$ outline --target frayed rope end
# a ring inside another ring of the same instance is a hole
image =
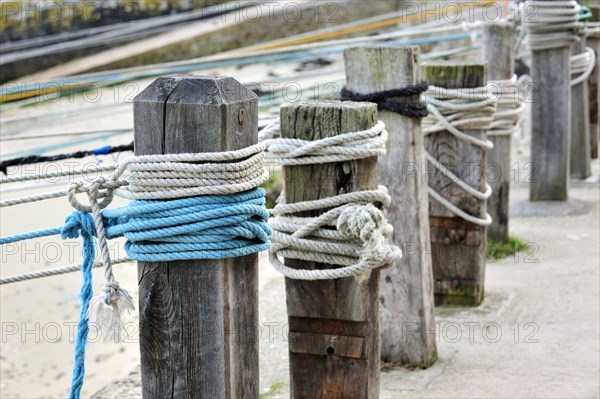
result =
[[[125,289],[117,288],[118,295],[112,295],[108,294],[93,297],[90,302],[90,306],[87,313],[88,324],[90,329],[95,329],[103,335],[105,342],[113,341],[117,343],[122,341],[128,336],[122,318],[125,311],[129,313],[135,309],[132,297]],[[112,299],[108,301],[109,296]]]

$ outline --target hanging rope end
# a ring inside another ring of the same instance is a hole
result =
[[[122,342],[128,336],[122,316],[125,312],[130,313],[135,309],[132,297],[128,291],[118,287],[118,283],[111,283],[117,285],[117,288],[111,287],[105,287],[106,294],[92,298],[87,315],[89,327],[95,329],[104,336],[104,342],[114,341],[115,343]]]

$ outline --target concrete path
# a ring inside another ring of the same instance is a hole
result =
[[[511,198],[511,234],[530,244],[535,251],[530,255],[524,253],[487,265],[486,280],[486,298],[479,308],[459,308],[445,307],[436,309],[439,361],[428,370],[384,369],[381,375],[381,398],[599,398],[599,325],[600,193],[597,178],[588,182],[573,182],[570,201],[566,204],[546,203],[529,204],[527,183],[513,184]],[[261,333],[261,398],[289,398],[284,280],[269,267],[265,255],[261,260],[260,307]],[[131,397],[140,396],[138,373],[98,393],[94,398]],[[597,159],[594,163],[594,177],[599,175]]]

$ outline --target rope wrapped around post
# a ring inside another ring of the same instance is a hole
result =
[[[134,308],[131,295],[120,286],[114,275],[107,239],[125,236],[128,258],[117,258],[117,263],[129,260],[162,261],[189,259],[218,259],[241,256],[266,250],[270,247],[269,237],[272,231],[266,223],[268,213],[265,207],[265,191],[258,187],[269,178],[264,166],[264,146],[259,144],[241,150],[213,153],[177,154],[134,156],[120,163],[111,176],[101,176],[91,181],[79,180],[73,182],[57,196],[66,196],[75,210],[67,219],[64,227],[47,229],[0,238],[0,245],[22,240],[61,234],[63,239],[84,237],[84,258],[82,266],[69,266],[52,270],[47,274],[43,271],[1,279],[3,284],[48,275],[60,274],[82,268],[84,282],[81,291],[82,305],[77,333],[74,370],[69,398],[78,399],[83,385],[87,335],[91,325],[105,333],[105,339],[119,341],[123,338],[122,314]],[[105,294],[93,297],[91,268],[104,265],[105,282],[104,287]],[[104,209],[113,201],[114,195],[134,201],[125,207],[114,209]],[[101,252],[101,263],[94,262],[96,236]],[[77,197],[77,193],[86,193],[90,204],[84,205]],[[37,197],[23,202],[33,202]]]
[[[490,88],[490,92],[494,99],[496,104],[496,112],[494,113],[493,120],[489,127],[488,137],[493,136],[511,135],[519,131],[519,124],[526,106],[523,100],[520,89],[521,80],[515,75],[510,79],[490,81],[487,86]]]
[[[529,0],[525,2],[524,10],[526,14],[522,18],[523,23],[528,35],[527,42],[529,47],[532,51],[559,48],[570,45],[579,40],[578,34],[584,25],[580,20],[580,5],[574,0],[549,1]],[[530,10],[531,14],[527,14]]]
[[[385,110],[397,113],[405,116],[417,118],[422,118],[428,115],[427,105],[423,102],[409,103],[392,101],[391,99],[399,97],[407,97],[422,94],[429,88],[427,82],[422,81],[415,85],[411,85],[397,89],[367,94],[361,94],[352,92],[345,87],[341,89],[341,101],[360,101],[373,102],[377,104],[379,110]]]
[[[433,134],[437,132],[447,131],[459,139],[484,149],[493,149],[493,143],[488,140],[481,140],[464,133],[459,129],[474,125],[487,130],[493,122],[496,109],[494,98],[490,93],[489,87],[482,87],[470,89],[448,89],[432,86],[431,85],[425,96],[430,115],[423,120],[423,130],[425,135]],[[429,153],[425,151],[426,159],[437,169],[469,194],[482,201],[488,200],[492,192],[490,186],[486,183],[486,189],[483,193],[461,179]],[[456,215],[472,223],[482,226],[487,226],[493,221],[488,213],[484,219],[469,214],[459,208],[432,188],[429,186],[429,195]]]
[[[273,228],[272,246],[269,252],[270,261],[277,270],[288,278],[304,280],[315,280],[334,279],[353,276],[359,279],[368,278],[372,269],[392,266],[402,256],[399,248],[386,242],[393,231],[392,227],[386,220],[382,211],[391,201],[386,189],[380,186],[379,190],[354,192],[318,200],[276,205],[268,224]],[[259,137],[267,148],[268,154],[277,158],[282,165],[300,165],[361,159],[385,154],[385,143],[387,136],[383,122],[379,121],[371,128],[364,131],[348,133],[313,141],[279,138],[279,122],[275,121],[260,132]],[[345,267],[325,270],[304,270],[291,268],[284,265],[278,256],[338,265]],[[317,210],[324,210],[318,217],[300,217],[298,213]]]

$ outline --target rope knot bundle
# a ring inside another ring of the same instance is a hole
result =
[[[580,5],[574,0],[547,1],[531,0],[526,0],[524,7],[523,23],[528,35],[528,45],[531,50],[544,50],[569,46],[574,42],[579,40],[579,34],[584,25],[580,20]]]
[[[482,87],[466,89],[448,89],[431,86],[426,95],[430,116],[424,119],[422,132],[426,135],[447,131],[458,139],[469,143],[484,150],[493,149],[493,143],[488,140],[482,140],[464,133],[461,129],[474,128],[480,130],[487,130],[493,125],[496,108],[496,104],[489,87]],[[492,188],[487,184],[484,192],[480,191],[461,179],[429,153],[425,150],[425,157],[435,168],[468,193],[483,202],[492,195]],[[482,218],[467,213],[442,196],[431,187],[428,188],[429,195],[456,215],[472,223],[483,226],[491,224],[492,220],[489,214]]]
[[[360,240],[363,244],[363,248],[362,253],[366,255],[375,262],[380,262],[384,267],[394,265],[387,260],[397,260],[401,259],[401,253],[397,247],[386,244],[386,240],[393,233],[393,227],[387,223],[382,211],[373,204],[371,203],[364,205],[358,205],[354,204],[349,206],[342,211],[337,221],[337,229],[344,235],[351,239]]]
[[[387,242],[393,230],[380,208],[388,206],[391,200],[384,186],[376,190],[355,192],[318,200],[289,204],[278,204],[273,211],[275,217],[270,219],[269,223],[273,229],[272,244],[270,251],[270,260],[274,267],[288,278],[308,280],[334,279],[354,276],[359,279],[368,278],[372,269],[392,266],[402,255],[400,249]],[[278,256],[282,256],[288,259],[294,259],[339,265],[344,267],[332,269],[305,270],[288,267],[281,262]],[[321,215],[314,217],[300,217],[298,213],[322,211]]]
[[[61,239],[75,239],[80,237],[80,234],[86,233],[91,236],[96,237],[97,233],[93,218],[87,213],[73,211],[72,214],[67,217],[65,221],[65,224],[62,229],[61,234]]]
[[[385,145],[388,135],[384,123],[380,121],[372,127],[363,131],[346,133],[313,141],[287,138],[280,138],[279,121],[276,121],[261,130],[259,138],[266,147],[270,155],[277,158],[278,163],[285,166],[339,162],[366,158],[374,156],[385,155]]]

